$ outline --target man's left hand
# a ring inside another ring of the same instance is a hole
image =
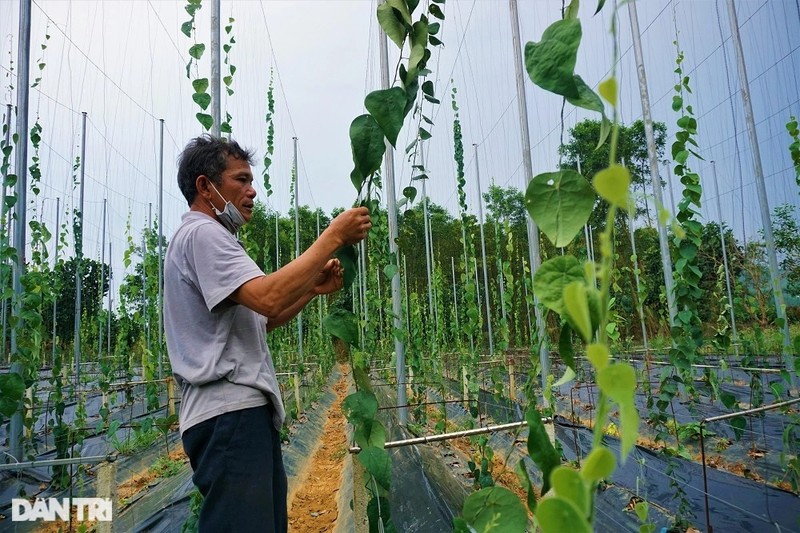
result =
[[[312,288],[313,292],[318,295],[330,294],[340,289],[343,283],[343,269],[339,260],[335,258],[328,261],[318,275]]]

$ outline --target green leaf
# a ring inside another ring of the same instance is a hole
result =
[[[563,18],[568,19],[577,19],[579,14],[579,4],[580,4],[579,0],[572,0],[566,9]]]
[[[419,135],[421,140],[427,140],[431,138],[432,136],[430,132],[425,129],[421,127],[419,129]]]
[[[357,251],[355,246],[351,245],[340,248],[334,255],[340,262],[343,269],[343,289],[345,290],[352,286],[357,274]]]
[[[578,92],[578,96],[565,96],[568,102],[573,105],[591,111],[596,111],[605,117],[605,108],[601,99],[586,83],[581,77],[575,74],[574,80],[575,84],[575,88]]]
[[[386,431],[382,424],[377,420],[365,421],[358,424],[354,432],[354,438],[358,446],[363,449],[372,446],[383,450],[386,440]]]
[[[436,46],[440,46],[444,43],[441,40],[434,36],[430,35],[429,36],[429,41],[431,45]]]
[[[590,500],[585,483],[579,473],[571,468],[564,466],[560,466],[551,472],[551,482],[553,489],[558,496],[572,502],[581,513],[585,516],[590,515]]]
[[[351,124],[349,132],[355,169],[364,179],[380,168],[382,158],[385,152],[384,134],[378,122],[371,115],[365,114],[355,118]]]
[[[519,460],[515,467],[515,472],[520,483],[527,494],[527,504],[530,511],[534,512],[537,504],[535,488],[531,482],[529,474],[525,465],[525,461]]]
[[[534,292],[539,298],[542,304],[562,316],[565,311],[563,299],[564,287],[573,282],[583,280],[583,269],[576,258],[570,254],[550,259],[543,263],[536,272],[534,278]]]
[[[398,270],[398,266],[394,264],[388,264],[384,267],[383,271],[386,278],[390,280],[397,274]]]
[[[623,460],[635,445],[638,434],[639,419],[634,400],[636,384],[636,377],[634,369],[630,365],[619,363],[613,363],[597,372],[597,382],[600,390],[620,405],[621,435],[621,451]]]
[[[634,393],[636,385],[636,378],[634,369],[629,365],[621,363],[613,363],[598,371],[597,377],[597,383],[601,391],[618,403],[623,403],[631,399]]]
[[[432,81],[428,80],[423,83],[421,87],[422,92],[426,95],[433,97],[435,96],[434,90],[434,86]]]
[[[210,114],[201,113],[197,113],[196,116],[197,119],[206,130],[210,130],[213,125],[213,119]]]
[[[608,449],[604,447],[599,447],[593,449],[586,458],[580,472],[581,477],[588,482],[595,483],[610,477],[616,467],[616,459],[613,453]]]
[[[199,105],[203,110],[207,109],[211,102],[211,96],[206,93],[194,93],[192,96],[193,101]]]
[[[598,0],[598,4],[595,13],[594,12],[595,15],[601,11],[605,4],[606,0]]]
[[[589,219],[594,206],[595,194],[586,179],[573,170],[568,169],[555,172],[539,174],[529,183],[525,197],[526,207],[530,215],[555,246],[562,247],[568,245]]]
[[[358,332],[357,320],[356,316],[352,313],[343,309],[336,309],[323,319],[323,324],[328,333],[342,340],[352,346],[357,346],[359,337]]]
[[[440,20],[444,20],[445,18],[444,14],[441,9],[438,5],[432,3],[432,4],[429,5],[429,13],[436,18]]]
[[[403,196],[407,198],[411,202],[413,202],[416,197],[417,193],[417,189],[414,187],[408,186],[410,187],[405,187],[402,192]]]
[[[194,21],[190,20],[183,23],[182,22],[181,28],[181,32],[188,37],[191,37],[191,33],[193,26],[193,22]]]
[[[198,61],[202,56],[205,49],[205,44],[201,43],[197,43],[190,47],[189,51],[189,55]]]
[[[675,95],[673,98],[672,107],[673,111],[678,111],[682,108],[683,104],[683,100],[680,96]]]
[[[388,533],[393,533],[395,529],[391,519],[390,504],[387,498],[380,496],[372,496],[367,505],[367,515],[369,523],[369,533],[379,533],[382,531]],[[382,524],[382,529],[378,524]]]
[[[207,91],[209,84],[208,78],[200,78],[192,81],[192,86],[196,93],[204,93]]]
[[[364,467],[375,479],[378,485],[388,491],[390,489],[391,473],[391,460],[388,454],[385,450],[374,447],[367,447],[360,452],[357,456],[359,461]]]
[[[428,40],[428,30],[426,22],[421,20],[414,23],[411,33],[411,48],[408,63],[409,67],[409,76],[413,73],[415,78],[418,71],[420,63],[424,58]]]
[[[564,287],[564,292],[563,296],[565,309],[572,323],[585,342],[589,342],[592,337],[592,327],[588,304],[586,287],[583,281],[576,281],[570,283]]]
[[[553,388],[557,388],[567,384],[571,382],[575,379],[576,375],[575,371],[571,368],[567,367],[563,375],[553,384]]]
[[[435,22],[433,23],[429,23],[428,28],[428,32],[430,38],[431,35],[435,35],[439,32],[440,28],[440,23]],[[787,123],[787,127],[788,129],[788,125]]]
[[[407,33],[406,27],[411,25],[411,20],[404,0],[388,0],[377,7],[377,18],[381,27],[390,39],[402,50]]]
[[[462,514],[463,519],[477,532],[520,532],[526,530],[528,519],[526,510],[519,498],[511,491],[502,487],[494,486],[485,488],[471,494],[464,503]]]
[[[601,82],[598,88],[600,95],[608,102],[613,106],[616,107],[617,103],[618,93],[618,85],[617,80],[614,76]]]
[[[594,187],[598,194],[612,205],[622,209],[627,209],[628,199],[628,191],[631,181],[630,172],[624,167],[620,165],[614,164],[602,170],[595,175],[593,182]]]
[[[543,533],[563,533],[567,525],[570,533],[592,533],[592,529],[587,520],[573,504],[567,500],[559,497],[553,497],[541,500],[537,508],[536,517]]]
[[[365,423],[374,421],[378,410],[378,401],[373,393],[362,390],[347,396],[342,404],[342,409],[345,416],[350,423],[354,425],[360,425]]]
[[[526,69],[532,81],[540,87],[546,90],[565,97],[578,98],[579,94],[574,79],[574,70],[576,62],[578,49],[582,34],[581,25],[579,19],[570,19],[557,21],[549,26],[543,33],[541,42],[527,42],[525,49],[525,59]]]
[[[601,370],[607,366],[610,358],[608,347],[605,344],[594,343],[587,346],[587,357],[597,371]]]
[[[401,87],[394,87],[389,89],[373,91],[366,96],[365,103],[366,108],[381,128],[384,134],[394,148],[396,144],[397,137],[403,125],[404,114],[403,113],[406,102],[406,93]]]
[[[526,419],[529,429],[527,447],[529,455],[542,472],[543,483],[541,493],[543,495],[550,489],[550,475],[551,471],[560,465],[560,456],[553,446],[548,435],[541,419],[542,415],[535,406],[530,406],[526,413]]]
[[[559,349],[559,354],[569,369],[575,369],[574,358],[574,351],[572,343],[572,328],[568,322],[563,323],[559,337],[559,341],[558,345]]]

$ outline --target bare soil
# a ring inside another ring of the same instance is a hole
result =
[[[342,412],[341,404],[347,395],[348,386],[347,375],[342,368],[342,377],[333,387],[336,398],[328,413],[320,443],[304,470],[298,474],[299,481],[288,497],[289,513],[289,530],[293,532],[326,532],[334,529],[338,516],[337,501],[342,479],[342,470],[345,456],[348,452],[346,433],[346,420]]]

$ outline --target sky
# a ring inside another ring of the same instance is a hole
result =
[[[52,228],[56,220],[56,198],[60,198],[61,217],[79,201],[72,184],[72,165],[81,148],[81,112],[87,112],[84,254],[101,258],[103,200],[108,204],[106,243],[111,242],[115,287],[122,281],[122,255],[129,234],[138,243],[141,229],[157,216],[159,177],[159,120],[164,119],[163,210],[165,235],[171,236],[187,207],[175,182],[177,156],[188,140],[202,132],[185,67],[192,42],[179,31],[187,17],[183,3],[165,0],[125,1],[36,0],[32,5],[31,82],[41,74],[42,80],[30,93],[30,124],[38,117],[43,133],[40,155],[43,172],[41,195],[31,199],[31,209]],[[234,95],[223,97],[223,109],[232,115],[233,137],[263,157],[266,146],[267,91],[272,72],[275,85],[275,154],[270,172],[273,196],[265,196],[259,164],[254,168],[259,198],[285,215],[288,211],[293,136],[298,138],[300,203],[327,211],[352,204],[357,196],[348,179],[352,164],[348,135],[349,122],[364,112],[363,96],[381,86],[375,0],[222,1],[223,24],[233,17],[231,61],[237,68],[233,83]],[[693,92],[687,99],[694,107],[699,125],[698,141],[704,160],[689,160],[704,182],[704,220],[719,220],[711,161],[715,161],[722,218],[740,238],[757,238],[761,225],[750,144],[743,110],[726,0],[650,0],[637,2],[653,118],[667,123],[671,143],[677,117],[671,108],[677,40],[685,55],[684,70],[690,75]],[[477,176],[484,192],[490,183],[525,189],[509,8],[505,0],[447,0],[441,37],[446,46],[436,50],[429,64],[440,105],[424,110],[435,122],[423,152],[430,179],[426,189],[431,200],[457,213],[451,91],[456,88],[464,139],[469,208],[477,213]],[[736,0],[769,205],[799,204],[785,126],[791,115],[800,116],[800,2],[796,0]],[[561,133],[592,114],[566,106],[562,124],[560,98],[540,90],[525,78],[534,175],[557,169]],[[600,15],[592,17],[595,5],[585,0],[580,11],[584,34],[576,71],[594,87],[612,71],[611,1]],[[620,118],[628,124],[642,116],[627,7],[618,12]],[[18,0],[0,0],[0,104],[16,103]],[[522,42],[538,41],[544,28],[561,16],[558,0],[519,0]],[[197,14],[197,41],[209,43],[210,6],[208,0]],[[411,164],[400,152],[395,159],[398,191],[410,184]],[[407,126],[400,134],[397,145],[405,148],[416,128]],[[198,65],[198,76],[210,75],[208,52]],[[397,48],[389,43],[392,72],[398,60]],[[672,184],[672,197],[679,198],[679,184]]]

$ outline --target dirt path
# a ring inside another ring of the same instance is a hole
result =
[[[347,394],[349,375],[342,370],[342,377],[333,387],[336,399],[330,409],[327,417],[319,446],[305,468],[298,476],[300,480],[296,485],[296,490],[289,494],[288,500],[289,508],[289,530],[293,532],[325,532],[333,530],[338,516],[337,499],[342,479],[342,469],[347,451],[346,428],[346,420],[342,412],[341,405]]]

